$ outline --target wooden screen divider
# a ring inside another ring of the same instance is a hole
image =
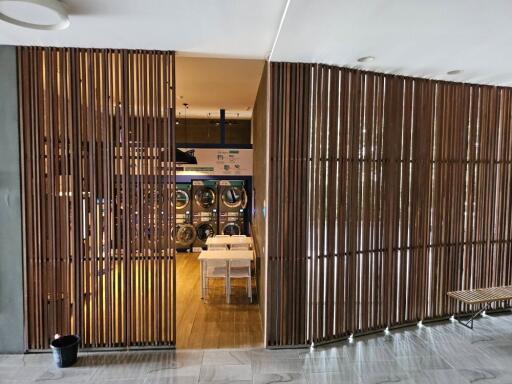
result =
[[[479,85],[462,84],[381,74],[321,65],[284,63],[270,63],[270,164],[267,325],[267,345],[273,347],[320,343],[425,320],[440,319],[472,309],[447,297],[447,291],[512,284],[512,214],[512,89]],[[495,309],[510,306],[508,302],[494,305]]]
[[[309,264],[307,243],[309,202],[308,156],[311,138],[311,121],[310,103],[312,94],[310,85],[312,78],[311,66],[306,64],[282,64],[270,63],[270,103],[269,110],[270,116],[269,149],[270,153],[268,210],[269,222],[268,238],[267,297],[267,345],[301,345],[307,343],[308,305],[307,301],[309,277],[308,268]]]
[[[26,350],[46,350],[54,334],[79,334],[83,348],[172,346],[175,341],[176,316],[175,303],[175,248],[172,233],[175,221],[174,201],[175,173],[175,96],[174,53],[168,52],[56,48],[20,47],[18,51],[18,65],[22,174],[24,239],[26,339]]]

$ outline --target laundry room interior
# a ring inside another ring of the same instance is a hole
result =
[[[263,345],[262,312],[264,273],[265,214],[266,178],[266,89],[265,62],[260,60],[245,60],[222,58],[203,58],[176,56],[176,125],[175,129],[176,155],[176,191],[175,195],[176,219],[175,237],[176,251],[176,302],[177,348],[223,348],[257,346]],[[237,260],[237,254],[250,256]]]

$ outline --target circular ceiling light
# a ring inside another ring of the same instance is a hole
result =
[[[455,70],[452,70],[447,72],[447,75],[457,75],[463,73],[463,70],[458,70],[459,69]]]
[[[366,57],[362,57],[356,60],[359,62],[364,63],[371,62],[375,60],[375,57],[373,56],[364,56]]]
[[[63,5],[57,0],[0,0],[0,20],[22,27],[40,30],[61,30],[66,29],[71,24],[67,13]]]

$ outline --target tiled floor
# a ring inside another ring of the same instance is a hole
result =
[[[446,322],[393,331],[388,335],[378,334],[311,350],[286,350],[274,351],[259,349],[231,350],[199,350],[93,353],[82,353],[76,367],[64,369],[53,368],[50,354],[25,355],[0,355],[0,383],[27,383],[38,382],[111,384],[132,383],[244,383],[266,384],[283,382],[304,384],[339,383],[414,383],[423,384],[446,383],[450,384],[471,383],[512,383],[512,314],[484,317],[475,322],[475,330],[471,331],[456,323]]]

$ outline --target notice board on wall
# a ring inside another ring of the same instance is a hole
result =
[[[252,176],[253,170],[253,149],[247,149],[211,148],[179,148],[181,151],[186,152],[197,160],[197,164],[176,164],[176,175],[211,176]]]

